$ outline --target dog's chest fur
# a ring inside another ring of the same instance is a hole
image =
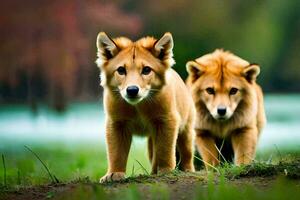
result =
[[[168,112],[162,109],[161,105],[155,104],[141,104],[141,106],[134,107],[126,104],[128,103],[124,103],[123,105],[117,104],[119,105],[113,105],[111,110],[108,112],[110,117],[114,122],[118,122],[122,123],[127,132],[134,135],[147,136],[154,134],[157,129],[157,127],[165,123],[165,120],[168,119]]]
[[[244,128],[245,127],[252,126],[256,121],[256,120],[255,116],[253,116],[249,115],[247,119],[245,119],[246,117],[241,115],[237,117],[234,117],[228,121],[223,122],[219,122],[215,120],[210,116],[208,116],[209,114],[205,115],[207,116],[197,116],[197,122],[195,128],[201,130],[209,132],[212,135],[219,138],[224,138],[229,137],[232,133],[238,129]]]
[[[126,123],[126,127],[131,133],[135,135],[146,136],[153,134],[153,130],[155,129],[155,126],[151,120],[147,117],[146,116],[137,114],[135,118],[132,119],[127,121]]]

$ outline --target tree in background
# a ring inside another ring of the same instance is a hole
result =
[[[123,32],[130,35],[135,34],[141,30],[141,21],[137,16],[124,12],[116,5],[109,1],[105,2],[100,2],[95,0],[81,1],[76,1],[62,0],[58,1],[46,0],[41,1],[29,0],[25,2],[18,0],[11,0],[2,3],[0,8],[1,16],[0,21],[1,37],[0,58],[0,88],[2,101],[14,101],[21,102],[28,101],[35,108],[37,101],[46,101],[58,110],[63,110],[69,98],[76,99],[87,99],[95,92],[97,85],[99,73],[94,63],[96,53],[95,40],[98,31],[103,30],[109,30],[112,32]]]
[[[159,37],[166,31],[172,32],[175,42],[174,50],[176,62],[175,68],[184,79],[186,75],[185,64],[187,60],[194,59],[217,48],[223,48],[229,50],[251,62],[259,63],[263,74],[258,78],[265,91],[278,92],[300,92],[300,36],[300,5],[297,0],[284,1],[276,0],[245,1],[231,0],[226,1],[214,0],[178,0],[174,1],[164,0],[118,0],[114,1],[104,0],[94,0],[80,1],[62,0],[58,1],[48,0],[39,1],[33,0],[24,1],[18,0],[2,1],[0,9],[0,102],[30,102],[33,109],[38,101],[46,102],[59,110],[64,108],[68,100],[95,100],[99,94],[98,77],[99,72],[94,63],[96,53],[95,42],[96,35],[100,31],[105,31],[113,37],[123,35],[135,39],[147,35]]]

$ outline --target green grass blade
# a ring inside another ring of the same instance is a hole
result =
[[[48,167],[47,166],[35,152],[27,146],[25,145],[23,146],[30,152],[38,159],[45,169],[49,176],[53,184],[54,183],[59,183],[59,181],[56,177],[52,175]]]

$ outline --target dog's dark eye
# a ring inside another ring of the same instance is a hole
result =
[[[151,72],[151,68],[149,66],[145,66],[144,68],[143,66],[142,73],[143,75],[147,75]]]
[[[126,74],[126,70],[125,67],[121,66],[117,68],[117,72],[121,75],[125,75]]]
[[[231,88],[230,92],[228,93],[231,95],[235,95],[238,91],[238,89],[236,88]]]
[[[211,95],[215,94],[214,88],[210,87],[208,87],[207,89],[206,87],[206,92]]]

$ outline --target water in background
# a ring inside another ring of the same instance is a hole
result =
[[[62,114],[58,114],[50,110],[45,107],[41,107],[36,114],[33,114],[29,108],[25,106],[13,105],[0,107],[0,147],[7,141],[18,141],[23,143],[30,142],[59,142],[63,143],[82,142],[95,142],[104,144],[104,114],[101,103],[77,103],[70,105],[68,111]],[[279,147],[285,147],[300,148],[300,95],[268,95],[265,99],[265,103],[268,122],[261,136],[259,144],[260,149]]]

